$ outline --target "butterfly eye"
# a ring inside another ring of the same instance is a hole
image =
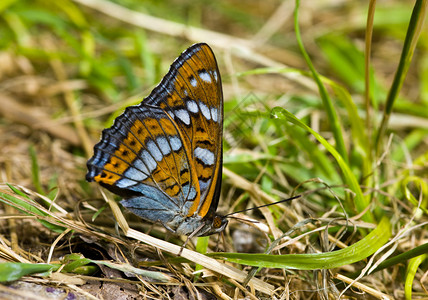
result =
[[[218,216],[215,216],[213,220],[212,226],[214,227],[212,228],[219,228],[221,227],[223,222],[222,223],[222,218]]]

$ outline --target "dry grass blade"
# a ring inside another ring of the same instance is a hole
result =
[[[71,144],[77,146],[81,146],[81,141],[73,128],[65,125],[59,125],[55,122],[50,120],[50,116],[40,110],[38,111],[33,108],[29,108],[26,106],[19,104],[19,102],[9,96],[0,93],[0,114],[10,121],[27,125],[36,130],[44,130],[53,136],[66,141]]]
[[[193,262],[201,265],[210,270],[241,282],[245,280],[247,274],[231,266],[221,263],[216,260],[194,251],[185,248],[183,249],[179,246],[153,237],[130,228],[119,208],[116,202],[110,199],[103,194],[103,195],[110,206],[120,227],[124,232],[126,236],[138,240],[172,254],[177,255],[182,251],[181,256]],[[249,283],[250,286],[259,291],[269,295],[273,294],[273,286],[262,281],[254,277]]]
[[[217,48],[228,50],[235,50],[233,53],[238,56],[263,66],[281,68],[286,68],[286,65],[261,54],[254,50],[258,45],[258,41],[248,40],[218,32],[212,31],[178,23],[155,17],[128,9],[124,7],[108,1],[100,0],[73,0],[76,2],[94,9],[114,18],[141,28],[171,36],[182,37],[194,42],[207,41],[209,40],[211,45]],[[316,87],[311,80],[297,73],[284,73],[280,75],[295,81],[311,90],[316,90]]]
[[[388,295],[370,287],[366,285],[362,284],[358,282],[354,282],[353,279],[347,277],[340,274],[335,274],[334,277],[339,280],[340,280],[349,284],[353,284],[353,286],[377,298],[378,299],[386,300],[390,300],[394,299],[394,298]]]
[[[118,19],[124,22],[156,32],[177,37],[184,37],[192,41],[197,42],[205,40],[210,40],[215,41],[216,46],[226,48],[232,44],[239,45],[250,46],[251,42],[246,40],[224,34],[190,26],[181,24],[152,16],[131,10],[111,2],[102,0],[73,0],[76,2],[92,8]]]

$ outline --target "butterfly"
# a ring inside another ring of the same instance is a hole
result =
[[[216,213],[220,195],[222,170],[223,97],[221,79],[215,56],[211,48],[203,42],[192,46],[186,50],[174,61],[165,77],[139,105],[127,107],[121,116],[116,118],[112,127],[103,130],[101,139],[94,147],[94,155],[87,162],[87,181],[95,181],[112,192],[122,197],[121,204],[133,213],[147,221],[161,224],[176,235],[205,236],[223,231],[228,223],[226,219]]]

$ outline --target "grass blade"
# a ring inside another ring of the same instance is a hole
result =
[[[0,263],[0,282],[8,282],[17,280],[23,276],[36,273],[41,273],[55,270],[59,268],[59,265],[45,264],[18,263],[14,263],[10,262],[11,263]]]
[[[382,139],[385,134],[389,119],[391,115],[394,103],[398,96],[409,68],[420,34],[422,30],[426,15],[428,4],[426,0],[418,0],[415,4],[404,43],[398,67],[394,77],[394,79],[388,94],[382,121],[376,136],[375,146],[377,157],[378,157],[381,151]]]
[[[327,91],[321,80],[319,75],[312,63],[309,56],[306,51],[303,44],[300,33],[298,22],[298,16],[300,0],[296,0],[296,5],[294,13],[294,17],[296,38],[301,52],[306,62],[312,73],[312,75],[318,87],[322,101],[328,116],[328,118],[332,127],[332,131],[335,138],[336,146],[339,152],[342,157],[347,163],[348,157],[342,133],[340,122],[333,105],[331,100],[328,95]]]
[[[364,211],[370,203],[368,198],[364,196],[356,178],[349,166],[337,150],[331,145],[320,135],[305,124],[299,120],[292,114],[286,110],[280,107],[275,107],[272,111],[272,116],[276,118],[289,121],[294,124],[304,129],[312,134],[331,154],[336,160],[344,176],[344,181],[355,194],[354,201],[354,205],[358,212]],[[365,221],[369,222],[373,222],[373,217],[370,211],[367,211],[362,218]]]
[[[337,251],[311,254],[298,254],[278,255],[256,254],[230,253],[216,253],[214,256],[228,261],[251,266],[270,268],[280,268],[306,270],[325,269],[330,269],[357,262],[366,258],[375,252],[386,243],[391,235],[391,227],[388,218],[384,217],[374,230],[361,240],[346,248]]]

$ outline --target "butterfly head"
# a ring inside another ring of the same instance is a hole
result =
[[[176,226],[176,229],[173,230],[176,234],[181,235],[185,235],[194,237],[201,236],[208,236],[213,234],[222,232],[228,224],[228,220],[224,217],[220,215],[214,213],[210,213],[203,218],[195,217],[189,217],[181,221],[180,225]]]
[[[228,220],[225,217],[215,214],[211,217],[205,218],[205,224],[204,226],[197,235],[200,236],[208,236],[213,234],[222,232],[228,224]]]

